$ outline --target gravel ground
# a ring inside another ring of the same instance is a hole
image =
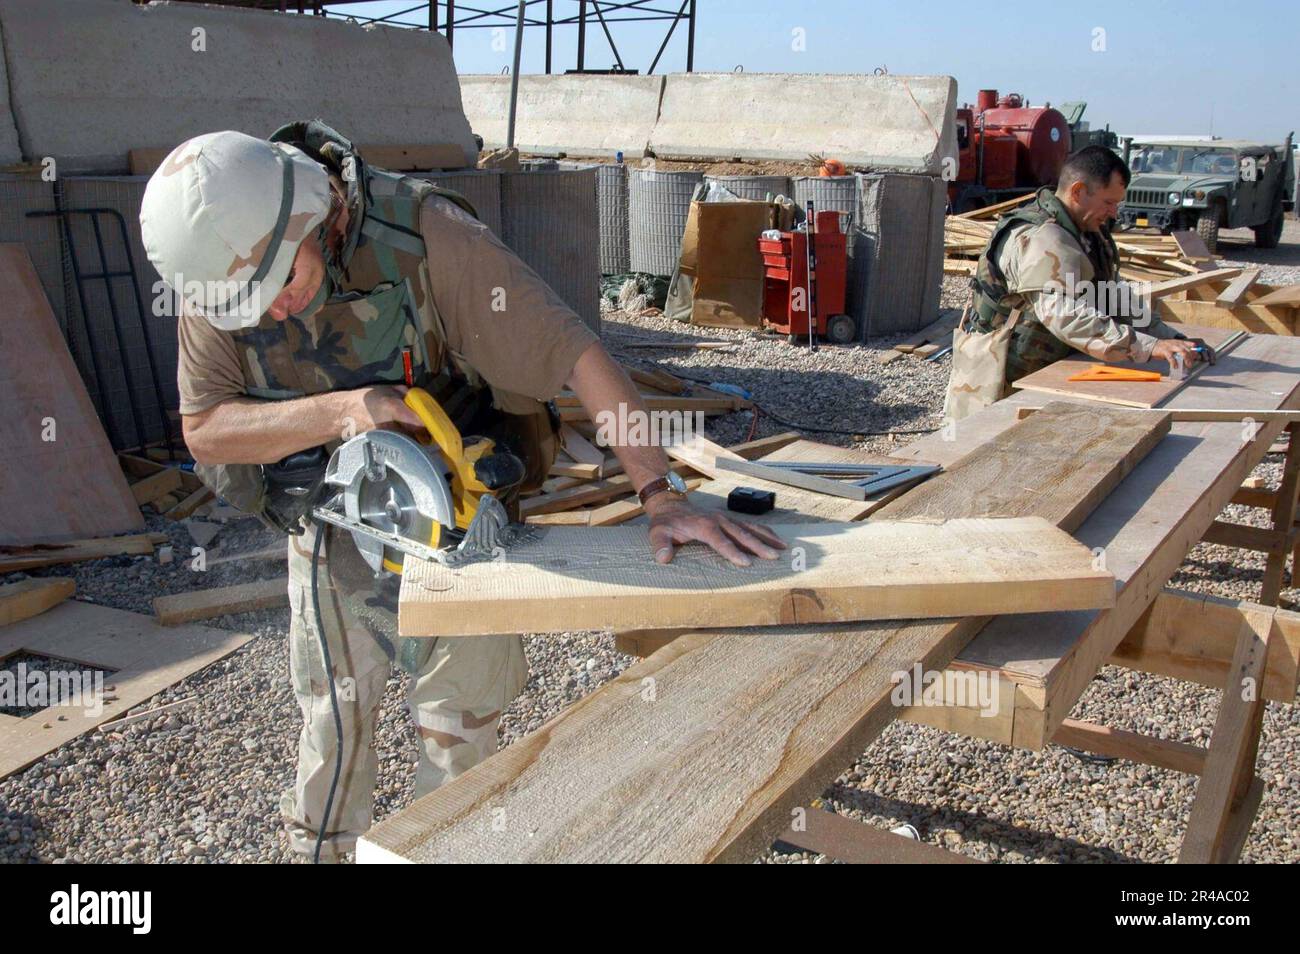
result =
[[[287,681],[287,609],[223,617],[209,625],[255,635],[243,649],[148,700],[147,708],[194,696],[190,704],[114,732],[85,734],[0,783],[0,861],[147,861],[272,862],[292,860],[278,823],[278,795],[293,779],[299,714]],[[1195,786],[1191,777],[1124,762],[1082,762],[1056,746],[1034,753],[895,722],[822,795],[823,806],[883,827],[912,823],[926,841],[988,861],[1168,861],[1175,860]],[[736,340],[733,349],[691,352],[626,348],[629,343],[698,333],[661,317],[631,317],[616,312],[605,321],[605,340],[623,360],[750,388],[762,406],[757,436],[790,429],[772,416],[847,432],[808,434],[823,441],[885,452],[938,425],[949,364],[906,358],[881,366],[874,359],[897,339],[874,341],[871,347],[801,349],[776,338],[712,329],[704,337]],[[193,544],[185,528],[151,516],[148,529],[168,533],[179,559],[165,566],[145,557],[121,557],[36,573],[75,576],[79,599],[148,614],[153,596],[280,575],[283,562],[230,560],[196,574],[182,558]],[[526,637],[531,680],[502,718],[501,742],[509,745],[634,662],[614,649],[608,633],[570,633],[559,637]],[[1107,667],[1098,675],[1071,715],[1183,741],[1203,741],[1212,729],[1219,694],[1193,685]],[[1300,709],[1268,704],[1258,770],[1269,785],[1242,858],[1255,862],[1300,862],[1300,837],[1293,824],[1300,811]],[[376,738],[380,761],[375,817],[382,819],[409,803],[417,743],[403,704],[405,676],[390,678]],[[1200,544],[1172,580],[1180,588],[1232,598],[1256,597],[1264,563],[1260,556]],[[224,524],[209,556],[248,553],[274,543],[275,536],[246,518]],[[709,420],[709,435],[726,444],[747,438],[753,417],[747,412]],[[1287,246],[1267,266],[1296,272],[1295,223],[1288,221]],[[964,279],[947,278],[942,304],[960,308],[967,294]],[[774,849],[759,860],[777,863],[821,862],[821,857]],[[1264,513],[1232,506],[1226,519],[1262,525]],[[1255,473],[1277,486],[1281,458],[1273,455]],[[1270,280],[1300,280],[1300,276],[1270,271]],[[1300,594],[1288,588],[1282,598],[1293,603]],[[1223,255],[1240,265],[1235,248]]]

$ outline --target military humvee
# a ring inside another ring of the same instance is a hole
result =
[[[1283,146],[1231,140],[1150,141],[1126,143],[1125,154],[1133,175],[1119,212],[1119,221],[1122,227],[1153,227],[1165,232],[1195,229],[1212,253],[1216,249],[1219,228],[1253,228],[1256,248],[1274,248],[1281,237],[1284,214],[1295,207],[1295,168],[1291,133]]]

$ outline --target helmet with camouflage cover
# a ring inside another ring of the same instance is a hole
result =
[[[286,283],[301,242],[322,224],[330,210],[331,190],[327,170],[299,149],[286,143],[273,143],[232,130],[196,136],[175,148],[151,177],[144,195],[140,217],[145,252],[161,276],[185,304],[220,329],[232,331],[255,326]]]

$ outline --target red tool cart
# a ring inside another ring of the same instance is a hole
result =
[[[792,340],[808,335],[808,315],[802,303],[807,300],[807,232],[780,232],[780,239],[760,238],[758,243],[765,271],[763,309],[764,324],[775,332],[785,334]],[[856,340],[856,323],[844,312],[845,304],[847,256],[846,236],[841,227],[839,211],[820,211],[815,214],[815,300],[814,327],[817,335],[837,344],[845,344]]]

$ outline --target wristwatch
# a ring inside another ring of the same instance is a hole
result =
[[[648,483],[637,493],[643,507],[652,497],[663,492],[668,492],[679,498],[684,498],[688,492],[688,488],[682,477],[674,471],[670,470],[667,474]]]

